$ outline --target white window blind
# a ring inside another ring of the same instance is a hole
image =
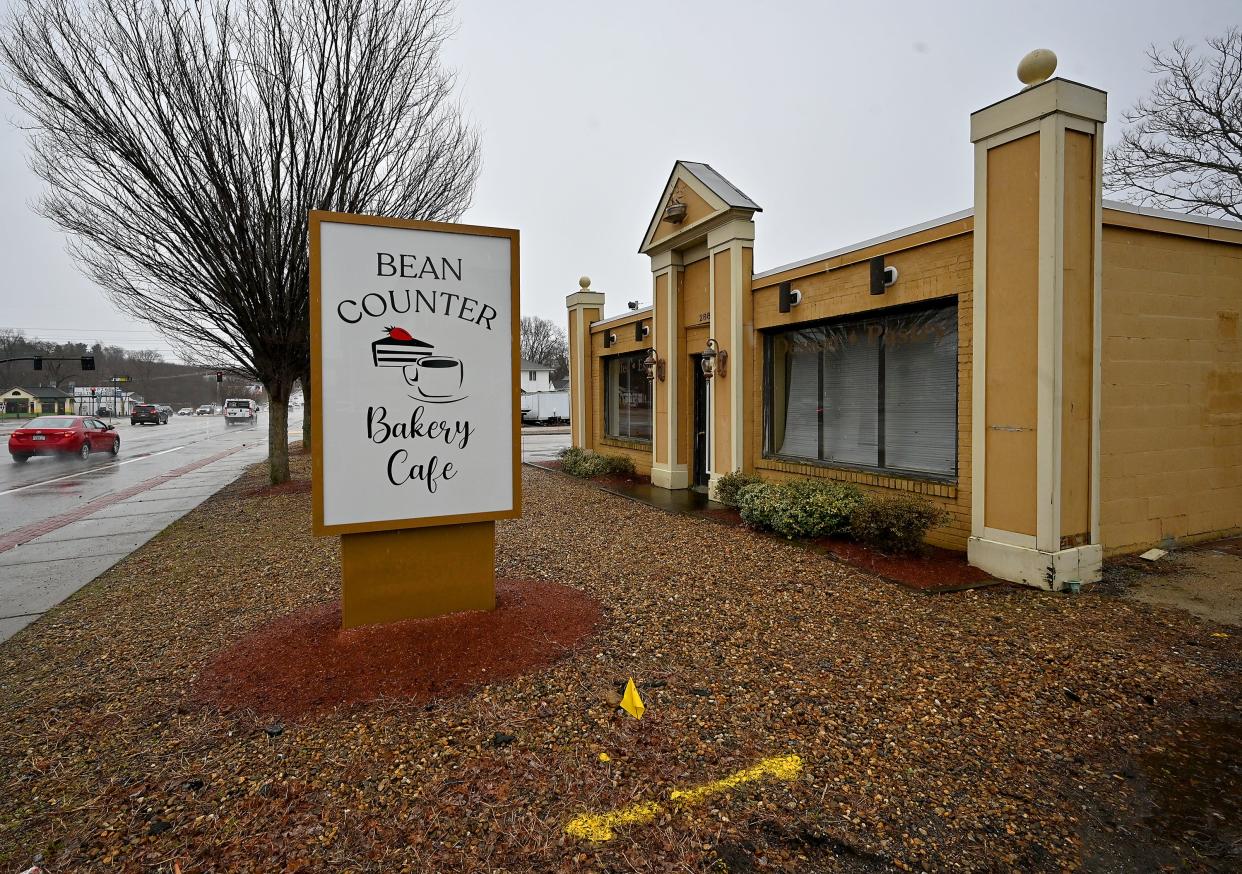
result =
[[[787,366],[788,378],[784,439],[778,450],[779,454],[802,457],[816,457],[818,451],[819,363],[819,352],[812,348],[806,351],[790,352]]]
[[[874,322],[831,329],[827,334],[823,362],[824,369],[823,396],[823,460],[873,466],[879,464],[878,402],[881,327]]]
[[[776,455],[890,470],[951,476],[956,473],[957,427],[957,305],[940,305],[926,309],[787,331],[769,337],[773,354],[771,390],[782,394],[784,406],[774,405],[781,417],[770,425],[778,430],[768,444]]]
[[[957,355],[957,326],[955,310],[941,310],[893,320],[885,332],[885,450],[887,467],[936,473],[953,472],[955,468],[957,418],[956,401]]]

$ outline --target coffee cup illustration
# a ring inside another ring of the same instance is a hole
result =
[[[425,400],[444,403],[461,399],[460,390],[463,384],[464,372],[461,360],[447,356],[428,355],[405,367],[403,371],[406,382]]]

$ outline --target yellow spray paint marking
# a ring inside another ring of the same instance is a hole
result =
[[[645,802],[635,804],[623,809],[602,814],[583,814],[569,822],[565,830],[570,836],[595,842],[610,841],[614,836],[614,828],[626,825],[651,823],[664,809],[658,802]]]
[[[719,780],[686,790],[675,790],[670,793],[670,801],[680,806],[687,806],[697,804],[712,795],[723,792],[743,784],[760,780],[766,777],[787,781],[794,781],[802,770],[803,762],[797,754],[770,758]],[[609,841],[614,837],[614,828],[627,825],[650,823],[666,809],[657,802],[641,802],[622,809],[600,814],[583,814],[570,821],[564,829],[570,836],[595,842]]]
[[[672,801],[685,805],[697,804],[709,796],[723,792],[742,784],[756,781],[766,777],[787,781],[796,779],[802,768],[802,760],[796,755],[768,758],[754,766],[737,772],[727,777],[690,790],[674,790],[669,797]]]

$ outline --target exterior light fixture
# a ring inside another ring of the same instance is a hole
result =
[[[609,348],[617,342],[616,334],[610,331],[605,331],[603,337],[604,348]]]
[[[662,216],[663,220],[671,224],[679,224],[685,219],[687,212],[687,204],[680,202],[670,202],[665,208]]]
[[[884,256],[876,256],[870,260],[870,295],[881,295],[898,280],[898,272],[896,268],[891,266],[885,266]]]
[[[650,332],[650,327],[640,321],[635,323],[635,341],[642,341]]]
[[[705,378],[710,379],[717,375],[724,377],[726,373],[728,355],[727,351],[720,349],[716,339],[707,339],[707,348],[701,355],[701,368]]]
[[[646,372],[647,379],[653,381],[657,379],[660,381],[665,381],[665,361],[659,358],[658,354],[655,348],[651,348],[647,357],[643,362],[643,366]]]
[[[792,307],[800,304],[802,297],[800,290],[792,288],[792,283],[788,281],[780,283],[778,297],[778,309],[780,313],[789,313]]]

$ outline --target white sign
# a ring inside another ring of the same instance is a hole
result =
[[[313,367],[315,446],[315,520],[317,533],[343,533],[479,521],[516,516],[519,510],[517,367],[517,231],[324,213],[311,213]]]

